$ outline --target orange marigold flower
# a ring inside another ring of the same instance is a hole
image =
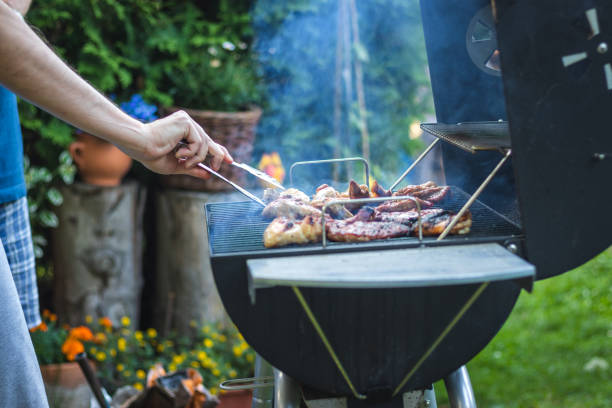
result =
[[[48,328],[47,324],[43,321],[38,325],[34,327],[29,329],[29,331],[33,333],[37,331],[47,332]]]
[[[76,355],[80,353],[84,352],[84,347],[82,343],[78,340],[69,336],[62,346],[62,351],[66,357],[69,361],[73,361]]]
[[[52,313],[49,315],[49,319],[51,322],[55,322],[57,319],[57,315]]]
[[[50,310],[46,309],[44,309],[42,313],[42,315],[44,318],[48,318],[51,314]]]
[[[104,327],[108,328],[112,328],[112,322],[109,317],[103,317],[99,319],[99,324]]]
[[[95,338],[93,334],[89,328],[85,326],[79,326],[70,330],[69,335],[69,337],[73,337],[76,339],[84,341],[91,341]]]

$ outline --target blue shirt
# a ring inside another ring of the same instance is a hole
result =
[[[23,165],[23,145],[18,113],[16,96],[4,87],[0,86],[0,203],[3,203],[16,200],[26,195],[26,189]]]

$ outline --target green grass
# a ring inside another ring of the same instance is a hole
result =
[[[522,292],[516,306],[507,322],[492,342],[469,363],[468,367],[478,406],[488,408],[535,407],[539,408],[612,407],[612,247],[585,265],[563,275],[536,283],[532,294]],[[435,384],[439,407],[449,406],[443,382]],[[586,369],[592,361],[599,362],[598,368]]]

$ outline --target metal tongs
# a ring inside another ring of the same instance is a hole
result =
[[[256,177],[273,186],[280,189],[285,190],[284,186],[277,181],[277,180],[265,173],[246,164],[234,161],[230,164],[250,173]],[[198,163],[198,166],[229,184],[238,191],[250,199],[264,206],[266,205],[262,200],[242,187],[231,181],[206,165],[202,163]],[[182,146],[187,146],[187,142],[181,141],[177,144],[177,149]]]

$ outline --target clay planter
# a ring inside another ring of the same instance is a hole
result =
[[[216,408],[251,408],[252,400],[252,390],[233,390],[231,391],[222,391],[218,396],[220,401]]]
[[[66,362],[68,363],[41,365],[40,367],[42,375],[43,381],[45,384],[53,386],[60,386],[64,388],[69,388],[71,389],[87,383],[82,371],[77,362]]]
[[[77,138],[69,147],[69,151],[79,171],[79,174],[84,182],[90,184],[100,186],[116,186],[120,184],[122,179],[129,170],[133,160],[114,145],[94,136],[84,133],[79,133]]]
[[[238,112],[225,112],[196,110],[184,108],[174,107],[166,110],[167,115],[181,109],[187,112],[206,132],[214,141],[226,147],[236,162],[249,163],[251,159],[256,127],[262,113],[261,109],[255,107],[248,111]],[[184,175],[161,176],[161,184],[167,187],[189,190],[202,191],[215,191],[232,190],[231,186],[216,177],[204,180]],[[223,163],[219,171],[223,175],[240,185],[245,185],[247,178],[246,172],[235,167]]]

